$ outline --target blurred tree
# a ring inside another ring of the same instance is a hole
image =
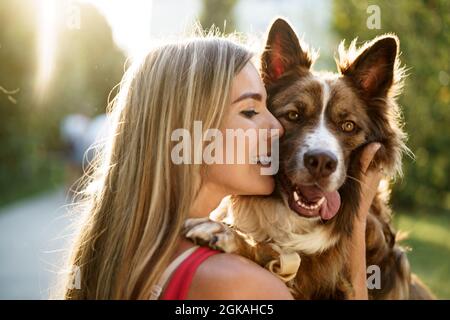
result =
[[[35,8],[32,1],[20,1],[6,0],[0,2],[0,86],[3,88],[0,93],[0,203],[4,202],[10,196],[24,190],[20,190],[19,183],[25,189],[30,185],[28,178],[39,171],[39,165],[33,161],[33,134],[30,127],[30,118],[28,114],[30,109],[31,97],[27,93],[32,91],[33,84],[30,75],[34,67],[35,49],[33,45],[35,20],[34,16]],[[8,93],[18,91],[13,95]]]
[[[0,5],[0,88],[0,189],[0,205],[17,198],[45,188],[56,180],[55,176],[61,168],[59,128],[61,120],[67,113],[81,113],[91,116],[105,111],[108,94],[119,81],[122,75],[125,56],[114,44],[111,30],[104,17],[98,13],[94,7],[83,4],[75,4],[80,7],[81,24],[79,29],[68,29],[65,19],[64,2],[58,2],[58,41],[56,47],[55,67],[49,86],[43,94],[41,100],[37,99],[36,91],[37,51],[37,15],[39,2],[32,0],[1,0]]]
[[[111,30],[104,17],[92,5],[80,5],[81,21],[80,28],[71,29],[66,27],[64,21],[61,21],[56,62],[52,84],[46,98],[46,103],[41,108],[51,111],[42,113],[43,117],[41,123],[49,123],[49,113],[52,118],[51,123],[53,129],[47,131],[46,143],[49,148],[59,148],[59,136],[54,134],[59,128],[60,118],[69,113],[80,113],[88,116],[92,116],[105,112],[108,96],[115,85],[119,83],[124,71],[125,55],[114,43]]]
[[[238,0],[202,0],[203,5],[201,14],[200,19],[201,24],[204,29],[208,29],[212,26],[218,27],[222,32],[227,33],[234,32],[236,28],[235,19],[234,9],[236,4],[237,4]]]
[[[401,60],[409,69],[404,92],[400,98],[409,137],[408,145],[416,156],[416,160],[406,159],[404,163],[405,178],[395,186],[393,199],[396,204],[403,207],[433,207],[450,211],[450,80],[449,50],[450,46],[450,0],[423,0],[411,1],[407,0],[387,1],[376,0],[362,1],[334,0],[333,20],[334,28],[339,37],[350,40],[358,36],[360,41],[367,40],[384,33],[393,32],[399,36],[401,44]],[[372,12],[366,12],[369,5],[379,5],[381,16],[381,29],[368,29],[367,20]]]

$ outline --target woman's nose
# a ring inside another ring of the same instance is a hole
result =
[[[271,119],[271,129],[276,129],[270,131],[274,133],[270,135],[272,137],[277,135],[279,137],[283,136],[284,132],[285,131],[283,127],[276,117],[274,116],[270,113]]]

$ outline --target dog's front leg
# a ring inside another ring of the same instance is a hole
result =
[[[221,222],[212,221],[208,218],[201,218],[199,219],[190,219],[186,220],[183,233],[187,239],[191,239],[194,243],[205,246],[228,253],[236,254],[244,257],[254,262],[267,269],[277,276],[282,280],[286,282],[294,278],[297,273],[300,263],[300,258],[298,254],[292,253],[286,253],[275,249],[276,246],[270,243],[251,243],[244,238],[246,237],[231,227]]]
[[[211,220],[208,218],[199,218],[197,219],[187,219],[185,223],[183,233],[185,237],[191,240],[195,243],[204,246],[208,246],[213,249],[220,250],[227,253],[232,253],[240,255],[252,260],[256,259],[254,249],[250,244],[245,241],[244,237],[239,234],[231,227],[224,223]]]

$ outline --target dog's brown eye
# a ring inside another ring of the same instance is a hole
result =
[[[343,130],[345,132],[350,132],[354,131],[356,126],[354,122],[352,121],[346,121],[341,124],[342,131]]]
[[[299,117],[300,117],[298,112],[294,111],[290,111],[287,115],[287,116],[290,121],[298,121]]]

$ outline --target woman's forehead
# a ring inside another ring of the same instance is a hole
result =
[[[248,62],[242,70],[238,73],[234,79],[232,84],[231,95],[231,100],[234,101],[238,99],[242,95],[246,93],[253,93],[261,95],[265,100],[266,94],[265,89],[261,78],[258,72],[252,62]]]

